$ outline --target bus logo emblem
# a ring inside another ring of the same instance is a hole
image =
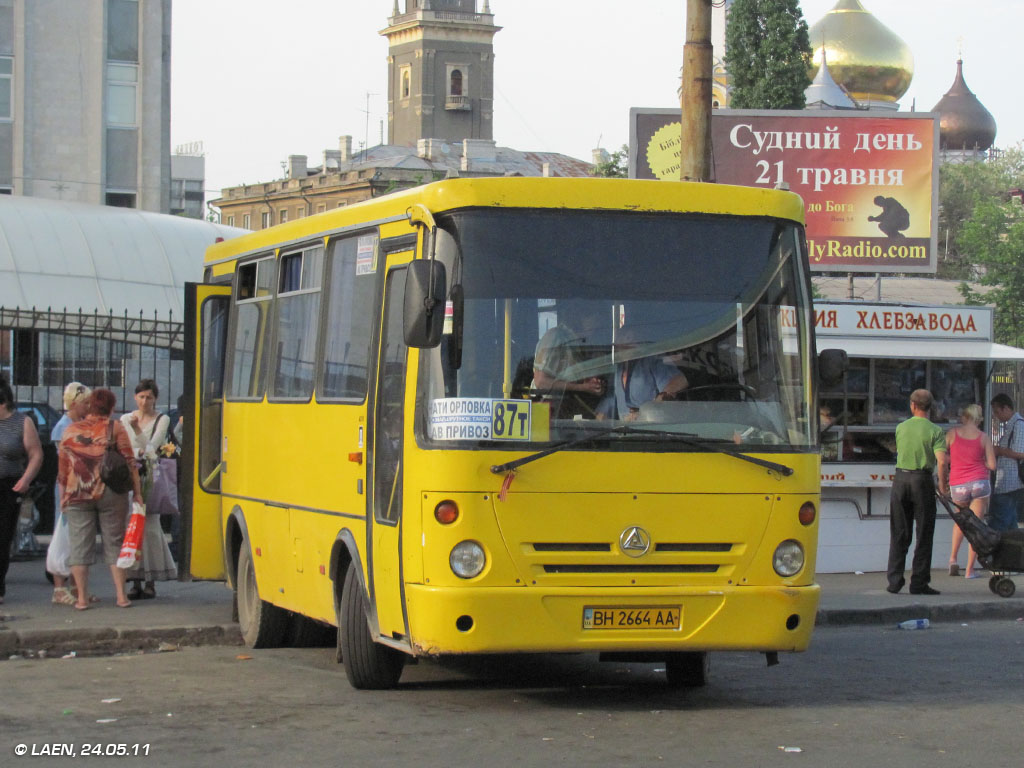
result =
[[[650,547],[651,542],[651,538],[648,532],[641,528],[633,526],[624,530],[619,538],[620,549],[625,554],[631,557],[640,557],[647,553]]]

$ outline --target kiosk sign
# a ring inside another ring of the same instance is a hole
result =
[[[937,166],[938,122],[931,113],[897,113],[889,115],[843,111],[767,111],[719,110],[712,115],[711,128],[715,182],[772,188],[784,185],[804,198],[809,261],[812,270],[851,272],[936,272]],[[680,110],[655,110],[631,109],[630,176],[636,178],[679,180]]]

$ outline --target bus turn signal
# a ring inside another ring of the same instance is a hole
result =
[[[453,523],[458,519],[459,511],[454,501],[446,500],[439,503],[435,508],[434,515],[436,520],[443,525],[448,525]]]
[[[801,524],[805,526],[809,526],[815,521],[816,515],[816,509],[813,503],[807,500],[801,507],[798,514],[798,518]]]

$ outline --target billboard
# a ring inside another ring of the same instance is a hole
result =
[[[826,272],[936,272],[938,184],[937,156],[939,124],[935,113],[887,113],[840,110],[818,111],[767,111],[719,110],[711,113],[712,177],[719,183],[770,188],[786,185],[804,199],[809,258],[812,270]],[[680,110],[633,108],[630,113],[630,178],[679,180]]]

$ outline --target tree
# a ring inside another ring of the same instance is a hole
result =
[[[797,0],[735,0],[730,10],[726,31],[726,65],[732,84],[731,107],[741,109],[803,109],[806,103],[804,93],[811,82],[808,72],[812,56],[807,27]]]
[[[965,283],[959,286],[967,304],[991,304],[995,306],[994,316],[996,341],[1016,346],[1024,345],[1024,207],[1014,199],[1004,202],[989,199],[978,202],[969,220],[965,222],[958,238],[958,246],[970,256],[979,273],[976,280],[992,289],[985,293],[975,292]]]
[[[1003,202],[1009,190],[1024,187],[1024,152],[1019,146],[1005,151],[996,159],[987,162],[947,163],[940,167],[940,203],[938,227],[939,259],[937,273],[938,278],[970,280],[975,277],[977,270],[970,252],[964,250],[960,238],[965,223],[971,219],[975,209],[982,201]]]
[[[596,164],[593,171],[593,175],[597,177],[620,178],[626,178],[628,174],[628,165],[629,149],[628,145],[623,145],[618,151],[610,153],[608,160]]]

